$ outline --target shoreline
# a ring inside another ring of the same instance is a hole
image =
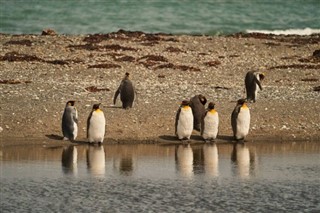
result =
[[[220,117],[220,132],[223,142],[231,135],[230,116],[237,99],[244,96],[244,77],[246,72],[254,69],[262,71],[267,75],[263,84],[264,90],[260,92],[257,102],[249,105],[252,114],[251,127],[247,140],[251,141],[274,140],[278,141],[303,139],[320,140],[320,93],[317,89],[320,85],[320,58],[313,55],[319,48],[320,34],[308,36],[298,36],[294,35],[284,36],[268,35],[255,33],[247,34],[240,33],[229,36],[203,36],[152,34],[137,32],[120,31],[115,33],[105,34],[77,35],[16,35],[0,34],[0,62],[2,69],[0,74],[1,114],[0,145],[10,145],[5,140],[12,138],[37,138],[47,141],[46,135],[61,135],[61,118],[65,103],[69,100],[75,100],[79,115],[79,136],[81,140],[85,137],[86,119],[94,103],[101,102],[107,121],[106,143],[117,141],[129,143],[131,137],[135,141],[162,141],[161,136],[174,137],[174,119],[181,100],[191,98],[195,95],[202,94],[210,101],[215,101]],[[111,99],[125,72],[130,72],[138,94],[138,100],[133,108],[128,111],[117,107],[121,105],[120,99],[114,107]],[[194,133],[195,141],[198,141],[199,133]],[[48,139],[48,143],[56,143],[56,140]]]

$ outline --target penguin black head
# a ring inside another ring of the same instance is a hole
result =
[[[206,97],[200,94],[200,95],[198,96],[200,101],[204,106],[207,102],[207,101]]]
[[[97,104],[94,104],[92,109],[94,110],[92,111],[98,110],[100,107],[101,103]]]
[[[237,102],[238,105],[242,105],[248,102],[247,101],[246,99],[239,99]]]
[[[212,110],[213,108],[214,110],[215,104],[216,103],[211,102],[208,104],[208,109]]]
[[[70,100],[72,101],[68,101],[66,104],[66,106],[74,106],[75,102],[76,101]]]
[[[265,76],[263,73],[260,73],[259,76],[260,81],[264,80]]]
[[[189,106],[190,105],[190,101],[186,100],[183,100],[181,104],[181,106]]]
[[[130,74],[127,72],[126,71],[125,76],[129,77]]]

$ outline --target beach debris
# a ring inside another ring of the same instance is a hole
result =
[[[55,30],[48,28],[49,29],[45,29],[43,30],[41,35],[46,35],[53,36],[58,34],[56,33]]]
[[[308,82],[316,82],[320,79],[312,78],[303,78],[305,79],[301,79],[301,81]]]
[[[6,45],[21,45],[28,46],[32,46],[33,43],[29,40],[27,39],[23,39],[21,40],[12,40],[5,43],[3,44]]]
[[[320,92],[320,86],[317,86],[313,88],[314,91],[319,92]]]
[[[135,61],[135,58],[131,56],[124,56],[120,57],[117,57],[119,58],[115,57],[115,61],[121,62],[125,61],[126,62],[131,62]]]
[[[4,56],[1,56],[0,59],[2,61],[8,61],[12,62],[17,61],[36,61],[43,62],[44,60],[34,55],[22,54],[15,51],[14,51],[6,53]]]
[[[303,64],[302,64],[293,64],[289,65],[280,65],[271,67],[268,69],[287,69],[291,68],[296,69],[320,69],[320,65]]]
[[[317,57],[320,58],[320,49],[316,50],[313,52],[313,57]]]
[[[184,71],[193,71],[197,72],[202,71],[198,68],[192,67],[193,66],[181,65],[175,65],[171,63],[166,63],[168,64],[163,64],[156,67],[153,69],[166,69],[164,68],[178,69]]]
[[[88,86],[90,87],[86,87],[85,90],[89,92],[95,92],[106,91],[110,91],[110,89],[108,88],[99,88],[96,86]]]
[[[26,83],[27,84],[33,82],[29,80],[23,81],[11,79],[9,80],[0,80],[0,84],[15,84]]]
[[[107,69],[116,68],[121,68],[121,66],[116,64],[108,63],[104,63],[106,64],[101,64],[89,65],[88,68],[103,68]]]
[[[210,61],[203,63],[206,65],[210,67],[216,67],[222,63],[218,60],[212,60],[214,61]]]
[[[165,51],[170,52],[178,53],[181,52],[185,52],[183,51],[179,48],[170,46],[171,47],[167,47],[165,50]]]

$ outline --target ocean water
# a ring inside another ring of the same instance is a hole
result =
[[[305,34],[320,33],[320,0],[315,0],[0,0],[0,33],[23,34],[40,34],[43,29],[50,28],[61,34],[87,34],[116,32],[120,29],[132,31],[142,31],[150,33],[193,34],[215,35],[242,32],[255,32],[283,34]]]

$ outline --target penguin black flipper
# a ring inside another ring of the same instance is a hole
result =
[[[177,129],[179,117],[180,117],[181,107],[180,107],[177,112],[176,114],[175,125],[175,135],[177,135]]]
[[[118,88],[115,93],[113,101],[114,105],[116,104],[117,97],[119,96],[121,89],[123,83],[121,82],[120,86]]]
[[[205,125],[204,120],[204,119],[206,116],[208,112],[208,109],[202,117],[201,122],[200,135],[203,135]]]
[[[92,116],[93,111],[91,111],[87,119],[87,139],[89,136],[89,132],[90,124],[90,120]]]
[[[241,107],[241,105],[237,105],[233,111],[231,117],[231,121],[232,129],[235,137],[235,134],[237,130],[237,121],[238,115],[240,111]]]
[[[262,86],[260,82],[257,78],[258,77],[254,76],[254,80],[257,85],[259,86],[260,90],[263,90]]]

